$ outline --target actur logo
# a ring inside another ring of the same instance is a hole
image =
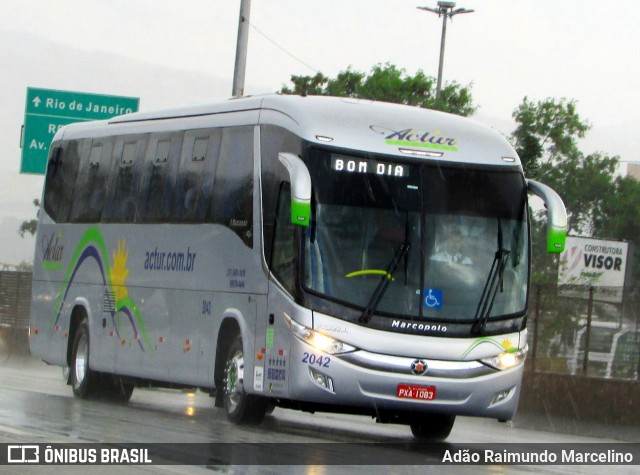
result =
[[[455,138],[446,136],[437,130],[433,132],[419,129],[409,128],[400,130],[396,130],[383,126],[371,125],[370,129],[377,134],[384,135],[386,143],[390,145],[397,145],[412,146],[424,148],[429,148],[448,151],[457,151],[457,142]]]

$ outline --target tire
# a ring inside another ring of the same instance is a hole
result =
[[[120,377],[91,370],[89,366],[90,341],[87,317],[84,317],[78,327],[74,340],[72,356],[69,372],[68,380],[72,387],[74,396],[81,399],[102,399],[126,403],[131,397],[134,388],[133,384],[123,382]]]
[[[416,421],[411,423],[410,425],[412,433],[417,440],[427,442],[443,441],[449,436],[455,421],[455,415],[435,414],[427,414],[419,417]]]
[[[267,399],[255,395],[247,394],[244,389],[244,356],[243,352],[242,339],[238,336],[232,343],[229,348],[225,361],[223,383],[223,405],[230,421],[237,424],[245,424],[258,425],[265,417],[267,406]]]
[[[274,411],[276,407],[276,403],[272,400],[270,400],[266,402],[265,409],[265,415],[271,415]]]
[[[104,397],[104,398],[115,402],[126,403],[130,400],[135,386],[133,384],[124,382],[119,376],[103,373],[101,375],[101,383],[99,396]]]
[[[118,395],[117,393],[118,400],[124,403],[128,402],[132,395],[135,386],[131,384],[127,384],[125,383],[119,382]]]
[[[99,375],[92,371],[89,366],[90,344],[88,325],[87,319],[84,318],[79,325],[74,338],[72,355],[70,365],[70,372],[69,381],[72,387],[74,396],[81,399],[88,399],[96,394],[99,381]]]

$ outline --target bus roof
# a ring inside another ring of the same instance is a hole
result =
[[[243,125],[242,116],[246,116],[245,126],[258,123],[280,125],[308,141],[347,149],[426,160],[508,166],[520,165],[520,161],[515,151],[502,135],[488,127],[473,120],[456,115],[415,107],[360,99],[319,96],[302,96],[271,94],[223,100],[186,107],[150,112],[141,112],[113,118],[107,121],[70,125],[70,135],[78,137],[85,133],[90,137],[104,127],[115,134],[188,128],[197,122],[198,126],[206,126],[207,118],[217,117],[216,126],[220,125],[221,116],[233,117],[232,125]],[[103,129],[99,135],[107,133]],[[184,125],[175,123],[185,121]]]

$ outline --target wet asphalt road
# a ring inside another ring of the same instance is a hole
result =
[[[213,401],[206,393],[156,389],[136,389],[128,405],[75,399],[63,379],[61,368],[48,366],[21,352],[0,355],[0,443],[166,443],[227,444],[235,450],[254,450],[254,444],[275,443],[277,451],[271,463],[286,465],[240,466],[218,465],[214,460],[199,466],[146,466],[126,467],[127,472],[152,473],[190,473],[202,471],[228,473],[441,473],[584,473],[601,473],[604,467],[590,466],[470,466],[447,467],[427,464],[436,460],[436,454],[415,448],[409,427],[378,424],[366,417],[325,414],[312,415],[278,408],[257,428],[235,426],[228,422],[222,410],[213,407]],[[494,443],[615,442],[611,439],[599,439],[542,432],[520,428],[490,420],[459,417],[447,442],[453,444]],[[38,467],[20,467],[20,473],[86,473],[86,467]],[[119,473],[123,467],[90,467],[91,473]],[[385,443],[389,446],[356,447],[358,454],[348,453],[353,443]],[[307,448],[338,441],[328,450],[306,452]],[[299,456],[303,446],[303,465],[288,465],[291,456]],[[624,467],[615,473],[640,473],[635,467]],[[15,467],[0,466],[1,473],[16,473]],[[387,457],[401,465],[378,465]]]

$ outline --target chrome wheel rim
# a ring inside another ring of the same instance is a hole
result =
[[[244,361],[242,351],[238,350],[233,355],[227,362],[225,369],[224,385],[225,395],[229,412],[233,412],[241,402],[243,391]]]
[[[76,352],[74,363],[74,372],[75,380],[78,385],[82,384],[86,376],[87,369],[88,353],[88,340],[86,335],[82,335],[79,340]]]

